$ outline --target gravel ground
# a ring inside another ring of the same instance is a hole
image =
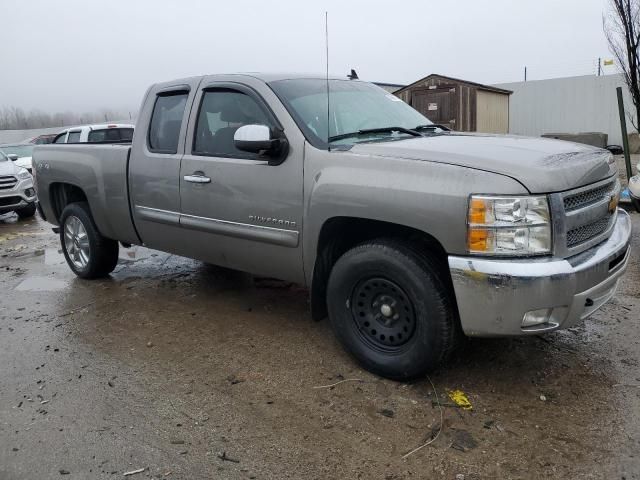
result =
[[[634,214],[633,252],[629,269],[614,300],[577,328],[540,337],[470,341],[451,363],[422,381],[406,384],[380,379],[358,368],[334,340],[327,321],[313,323],[308,312],[307,292],[297,286],[219,269],[194,261],[140,248],[121,250],[121,261],[111,278],[89,282],[74,278],[59,251],[57,237],[42,220],[20,221],[9,215],[0,221],[0,480],[121,478],[127,472],[145,469],[130,478],[181,479],[417,479],[640,478],[640,332],[640,214]],[[457,389],[467,394],[472,410],[459,409],[448,396]],[[403,460],[403,455],[432,438],[442,429],[433,443]],[[316,388],[348,379],[332,388]]]

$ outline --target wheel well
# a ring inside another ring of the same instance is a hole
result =
[[[76,186],[71,184],[61,183],[55,183],[50,186],[51,205],[56,219],[59,219],[62,212],[66,206],[72,203],[87,201],[87,198],[83,190]]]
[[[376,238],[392,238],[408,243],[418,252],[428,252],[449,283],[452,288],[446,252],[440,243],[432,236],[420,230],[395,223],[351,217],[335,217],[326,221],[321,230],[318,242],[316,260],[313,275],[311,293],[311,301],[312,317],[317,320],[327,317],[326,295],[328,279],[333,266],[340,256],[357,245]]]

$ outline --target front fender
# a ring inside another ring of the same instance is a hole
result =
[[[429,234],[437,240],[449,254],[463,254],[466,250],[466,221],[469,195],[473,193],[514,194],[527,194],[526,188],[512,178],[502,175],[448,164],[402,159],[357,155],[347,152],[330,152],[315,150],[307,155],[305,173],[305,196],[304,251],[305,273],[309,283],[318,251],[319,235],[325,222],[334,217],[349,217],[382,221],[413,228]]]

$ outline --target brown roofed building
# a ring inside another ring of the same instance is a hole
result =
[[[443,125],[453,130],[492,133],[509,133],[509,97],[512,92],[508,90],[436,74],[431,74],[393,93],[435,123]]]

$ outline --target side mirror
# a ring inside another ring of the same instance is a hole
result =
[[[234,132],[234,144],[237,149],[248,152],[266,155],[270,157],[269,165],[278,165],[284,161],[288,148],[288,142],[282,133],[274,138],[269,127],[257,124],[243,125]]]
[[[19,159],[19,156],[15,154],[10,154],[6,155],[8,159],[15,162],[15,161]]]

